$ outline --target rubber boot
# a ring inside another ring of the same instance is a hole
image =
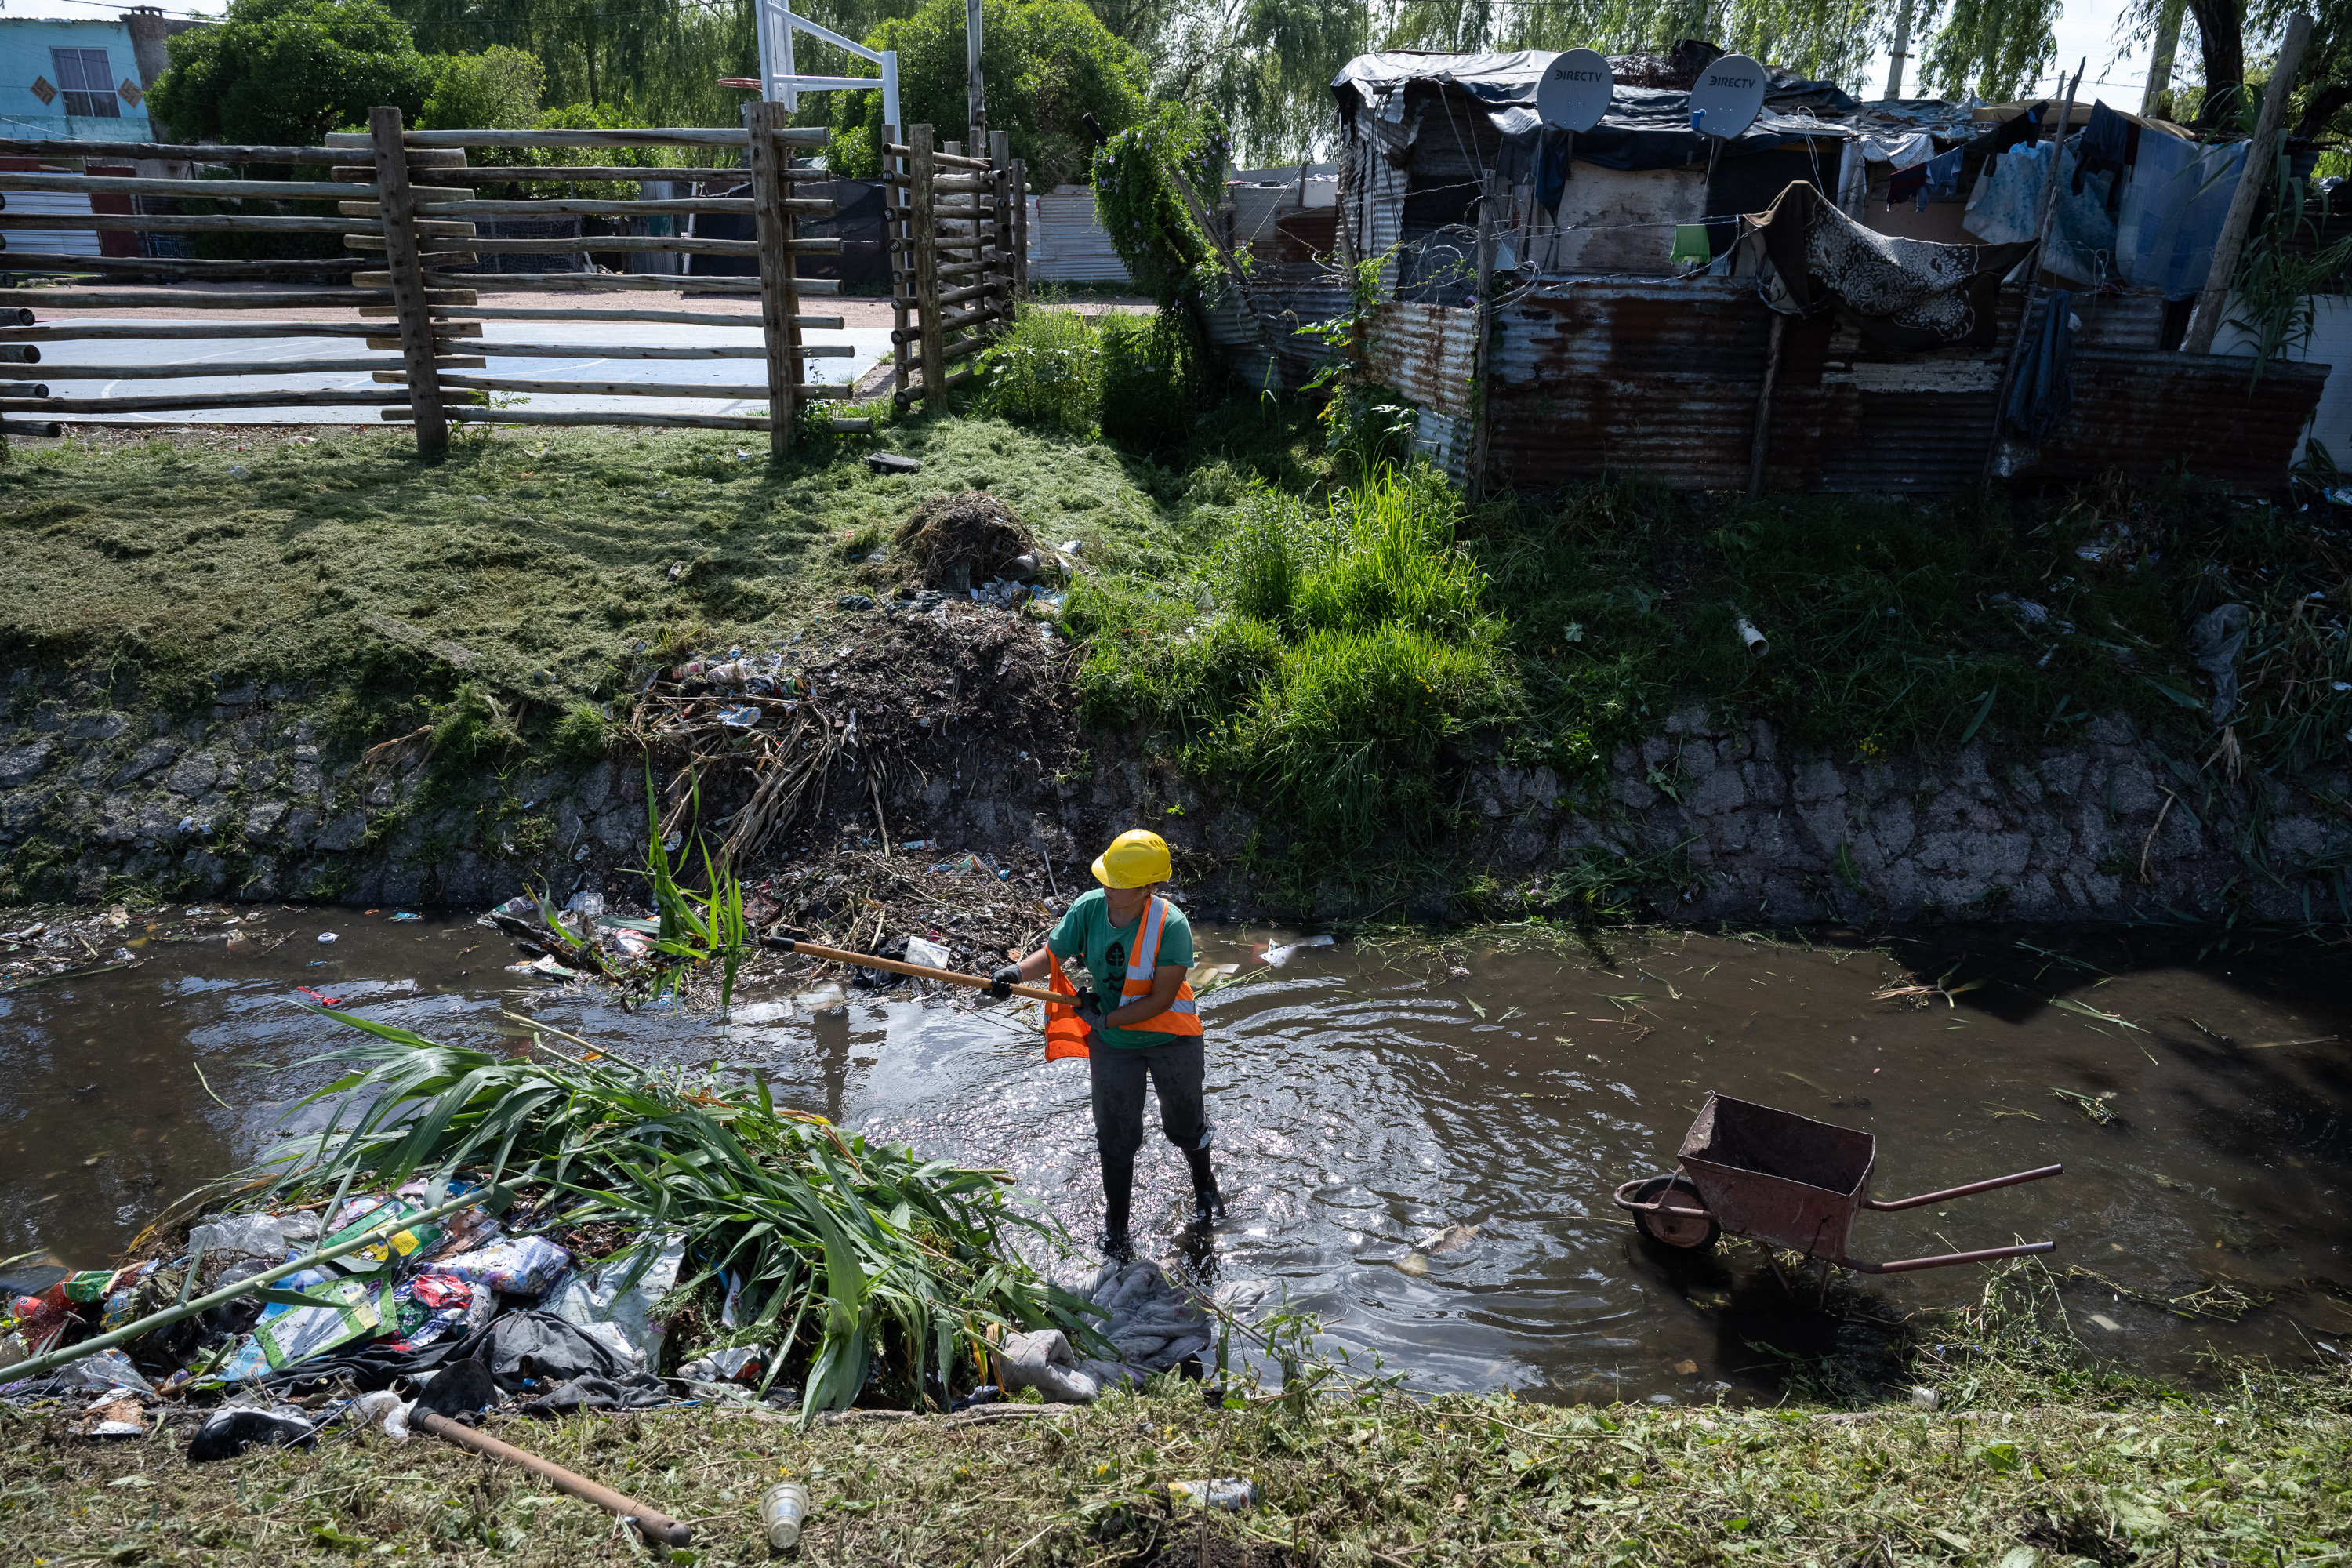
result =
[[[1133,1176],[1133,1157],[1123,1163],[1105,1163],[1102,1178],[1106,1199],[1106,1229],[1099,1245],[1107,1260],[1120,1263],[1130,1262],[1134,1255],[1129,1232]]]
[[[1191,1168],[1195,1201],[1193,1222],[1198,1226],[1212,1227],[1223,1224],[1226,1218],[1226,1209],[1213,1172],[1211,1150],[1204,1148],[1187,1152],[1185,1156]]]

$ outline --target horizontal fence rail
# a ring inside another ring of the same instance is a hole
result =
[[[454,424],[766,428],[774,455],[789,452],[800,410],[845,399],[848,387],[808,381],[808,362],[853,356],[849,344],[804,342],[807,331],[844,330],[845,317],[807,312],[803,299],[838,293],[837,282],[798,276],[799,258],[843,254],[842,239],[799,233],[800,224],[833,217],[829,169],[793,165],[794,153],[822,145],[825,130],[788,125],[781,105],[752,103],[743,126],[594,131],[409,131],[394,108],[373,110],[368,129],[303,146],[0,139],[0,156],[69,165],[0,171],[0,193],[39,193],[43,212],[0,211],[0,272],[72,275],[58,286],[0,288],[0,432],[54,435],[58,416],[347,407],[412,426],[421,452],[444,449]],[[900,405],[932,401],[972,373],[947,368],[988,348],[1025,295],[1025,173],[995,135],[984,159],[935,145],[929,126],[887,131],[886,206],[893,279],[892,384]],[[572,342],[485,337],[489,322],[738,328],[740,342]],[[499,374],[498,361],[759,362],[726,383],[596,379],[586,365],[553,374]],[[534,395],[712,403],[727,412],[497,407],[494,399]],[[38,307],[95,312],[163,309],[217,320],[39,322]],[[237,357],[237,341],[323,339],[314,354],[269,360]],[[89,256],[47,237],[94,231],[149,254]],[[131,363],[99,363],[70,345],[146,342],[157,353]],[[498,271],[503,257],[582,258],[581,270]],[[627,309],[627,296],[653,291],[684,295],[686,308]],[[314,374],[352,377],[347,386],[293,390],[266,383]],[[752,277],[696,273],[697,258],[754,262]],[[602,271],[592,258],[633,266],[667,254],[678,272]],[[173,390],[172,382],[253,381],[254,390]],[[692,308],[697,300],[758,300],[758,314]],[[337,236],[344,254],[299,255],[310,236]],[[251,257],[171,255],[191,247],[260,250]],[[483,306],[482,289],[549,300]],[[125,395],[89,395],[90,383],[140,384]],[[90,163],[139,163],[140,174],[76,172]],[[620,158],[674,157],[679,162],[587,163],[600,149]],[[214,291],[157,290],[169,284],[262,285]],[[58,195],[88,199],[92,211],[56,211]],[[222,351],[183,358],[185,344],[212,340]],[[319,309],[352,313],[342,320],[294,319]]]
[[[330,135],[323,147],[0,140],[0,155],[47,161],[141,163],[141,174],[50,168],[0,171],[0,190],[94,198],[91,212],[0,212],[1,270],[96,275],[96,284],[0,289],[0,430],[54,435],[54,416],[349,407],[412,425],[421,451],[443,449],[452,424],[659,426],[769,430],[772,453],[789,451],[800,407],[838,401],[846,388],[806,382],[808,361],[851,356],[849,345],[803,343],[803,331],[843,329],[844,318],[803,312],[800,298],[837,292],[834,281],[796,277],[798,257],[840,254],[840,240],[798,235],[796,225],[834,216],[826,170],[792,167],[793,152],[823,143],[824,129],[788,126],[777,108],[754,104],[746,126],[604,131],[408,131],[396,109],[373,111],[368,132]],[[750,383],[603,381],[570,375],[477,374],[499,359],[761,362]],[[742,343],[671,344],[484,341],[485,321],[741,328]],[[484,286],[507,293],[564,295],[665,291],[694,298],[758,298],[760,313],[479,304]],[[257,241],[262,257],[85,256],[44,241],[45,235],[98,231],[163,247],[152,236],[236,237]],[[765,404],[759,413],[562,411],[490,407],[493,393]],[[496,272],[499,257],[664,256],[679,257],[679,272]],[[237,314],[217,321],[37,322],[43,307],[97,311],[162,309]],[[236,340],[348,339],[354,353],[262,360],[236,358]],[[268,381],[310,374],[352,376],[345,388],[171,391],[171,382]],[[141,363],[56,363],[77,343],[153,342],[160,352]],[[276,282],[321,286],[216,293],[152,292],[131,285]],[[347,255],[268,254],[273,238],[335,235]],[[696,276],[693,258],[751,258],[755,277]],[[750,220],[751,238],[693,234],[695,219]],[[585,163],[593,149],[677,158],[677,163]],[[92,382],[142,384],[131,395],[66,395]],[[226,352],[179,360],[170,346],[221,339]],[[322,308],[354,312],[358,320],[288,320],[285,311]],[[641,201],[615,198],[614,185],[656,186]],[[515,154],[581,158],[582,162],[507,163]],[[257,165],[288,165],[289,178],[253,177]],[[495,161],[470,165],[470,149]]]

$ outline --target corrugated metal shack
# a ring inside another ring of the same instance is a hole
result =
[[[1775,489],[1940,494],[1976,483],[1995,438],[1994,401],[2021,321],[2023,267],[2013,273],[1968,343],[1898,353],[1841,310],[1787,316],[1768,398],[1763,394],[1775,318],[1742,254],[1761,254],[1739,215],[1761,212],[1790,184],[1811,184],[1872,233],[1992,249],[1961,229],[1966,187],[1887,204],[1895,166],[1960,147],[2000,122],[2004,113],[1929,102],[1859,105],[1832,87],[1775,71],[1763,115],[1738,140],[1712,142],[1691,132],[1677,59],[1619,59],[1616,100],[1600,126],[1570,139],[1535,120],[1532,93],[1548,54],[1365,56],[1335,83],[1344,131],[1328,239],[1297,218],[1263,245],[1246,299],[1229,298],[1218,325],[1243,374],[1296,384],[1312,366],[1311,339],[1286,350],[1278,341],[1297,324],[1346,310],[1333,264],[1383,257],[1383,295],[1364,344],[1369,375],[1421,405],[1423,445],[1456,479],[1472,479],[1484,420],[1484,480],[1534,489],[1610,473],[1641,474],[1685,489],[1746,487],[1764,417],[1764,482]],[[2184,306],[2103,273],[2095,291],[2074,285],[2073,406],[2038,442],[2004,432],[1993,472],[2059,481],[2176,468],[2252,490],[2282,486],[2326,381],[2325,363],[2273,363],[2257,384],[2243,355],[2178,353]],[[1473,204],[1490,174],[1509,192],[1498,229],[1498,269],[1517,277],[1495,302],[1483,398],[1473,395],[1478,315],[1475,303]],[[2344,452],[2346,433],[2318,432]]]

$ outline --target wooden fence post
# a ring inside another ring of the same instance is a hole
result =
[[[2272,185],[2273,161],[2277,155],[2278,135],[2314,25],[2309,14],[2299,13],[2291,18],[2272,69],[2254,134],[2214,249],[2207,280],[2193,311],[2180,352],[2194,354],[2209,354],[2223,318],[2254,210]]]
[[[447,430],[435,362],[436,345],[426,298],[415,218],[403,114],[398,106],[380,106],[371,109],[370,126],[388,273],[404,357],[409,404],[420,455],[436,456],[446,450]]]
[[[1490,171],[1484,175],[1475,238],[1473,367],[1474,426],[1465,473],[1465,489],[1474,500],[1486,499],[1486,471],[1492,418],[1488,405],[1491,344],[1494,327],[1493,277],[1496,268],[1499,216],[1507,190],[1500,175]],[[1302,163],[1302,202],[1304,172]]]
[[[787,205],[789,153],[776,133],[788,124],[790,112],[783,104],[765,100],[751,105],[747,152],[753,186],[763,339],[770,404],[771,458],[784,459],[792,449],[799,393],[800,347],[791,214]]]
[[[1013,321],[1013,229],[1010,182],[1009,132],[992,130],[988,136],[987,155],[991,163],[992,236],[995,262],[986,277],[997,289],[990,301],[996,312],[995,329],[1000,335]]]
[[[911,267],[911,231],[906,220],[910,208],[911,194],[903,184],[889,184],[891,174],[905,176],[908,166],[904,160],[888,150],[903,143],[899,126],[884,126],[885,253],[891,278],[893,315],[893,401],[902,406],[907,401],[910,302],[908,282]]]
[[[909,128],[911,218],[914,234],[910,255],[919,325],[921,390],[928,412],[936,412],[945,388],[945,346],[939,300],[938,219],[935,209],[935,173],[933,127],[922,123]]]
[[[1010,180],[1013,217],[1012,290],[1014,301],[1025,303],[1029,299],[1027,259],[1028,237],[1025,161],[1014,158],[1010,164]]]

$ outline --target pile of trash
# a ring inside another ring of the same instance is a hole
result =
[[[329,1406],[338,1419],[401,1425],[415,1401],[450,1416],[498,1405],[533,1415],[758,1401],[812,1413],[864,1406],[940,1410],[989,1397],[977,1368],[1045,1330],[1091,1360],[1053,1396],[1077,1397],[1197,1358],[1212,1333],[1209,1313],[1150,1267],[1105,1274],[1089,1302],[1036,1271],[1018,1241],[1052,1238],[1051,1227],[1010,1198],[1003,1172],[962,1168],[774,1104],[763,1086],[638,1066],[562,1037],[514,1056],[449,1046],[330,1012],[362,1036],[303,1065],[336,1069],[335,1090],[362,1113],[331,1131],[298,1134],[212,1191],[236,1206],[150,1228],[119,1268],[37,1268],[0,1277],[0,1401],[68,1401],[75,1430],[92,1438],[146,1435],[166,1421],[204,1422],[202,1453],[309,1437]],[[224,1405],[246,1412],[216,1431],[201,1412]],[[852,1289],[866,1302],[853,1314],[827,1309]],[[479,1168],[495,1152],[502,1177]]]
[[[510,1396],[526,1414],[653,1408],[688,1399],[751,1399],[755,1389],[705,1358],[676,1368],[681,1394],[657,1376],[666,1327],[654,1305],[677,1284],[685,1245],[676,1235],[602,1263],[582,1261],[597,1237],[570,1234],[544,1210],[526,1205],[491,1213],[500,1196],[467,1184],[408,1184],[394,1193],[210,1218],[190,1226],[178,1248],[113,1270],[75,1271],[42,1267],[11,1271],[0,1348],[0,1399],[79,1399],[79,1432],[92,1437],[144,1436],[165,1411],[192,1411],[222,1397],[250,1412],[293,1405],[246,1435],[274,1442],[305,1440],[317,1425],[295,1401],[324,1392],[350,1399],[402,1384],[421,1391],[457,1363],[480,1363],[496,1394],[463,1407],[475,1411]],[[43,1375],[11,1381],[8,1366],[92,1336],[107,1336],[249,1281],[250,1291],[158,1325],[122,1347],[100,1351]],[[383,1239],[288,1273],[284,1268],[373,1232]],[[379,1425],[391,1405],[371,1405]]]
[[[191,1459],[227,1458],[251,1446],[307,1445],[333,1422],[377,1426],[401,1440],[416,1408],[458,1419],[495,1408],[542,1418],[585,1411],[645,1411],[733,1402],[793,1408],[799,1392],[772,1383],[779,1346],[739,1345],[667,1358],[662,1305],[688,1260],[684,1237],[668,1234],[595,1263],[581,1258],[596,1238],[541,1230],[547,1214],[527,1205],[493,1215],[490,1205],[449,1207],[479,1187],[415,1183],[391,1195],[215,1218],[193,1226],[174,1256],[99,1271],[36,1270],[7,1281],[16,1294],[0,1341],[0,1401],[67,1403],[72,1431],[93,1439],[144,1437],[163,1425],[194,1426]],[[1111,1355],[1081,1356],[1061,1328],[1007,1334],[991,1354],[1000,1382],[955,1399],[964,1408],[1034,1388],[1049,1402],[1082,1403],[1171,1370],[1197,1377],[1221,1321],[1203,1301],[1148,1260],[1106,1266],[1088,1292]],[[7,1366],[80,1337],[108,1333],[394,1225],[382,1241],[256,1285],[252,1293],[165,1324],[125,1348],[102,1349],[40,1376],[8,1381]],[[715,1329],[723,1339],[737,1328],[739,1295],[731,1281]],[[1264,1293],[1252,1285],[1224,1305],[1246,1308]]]

